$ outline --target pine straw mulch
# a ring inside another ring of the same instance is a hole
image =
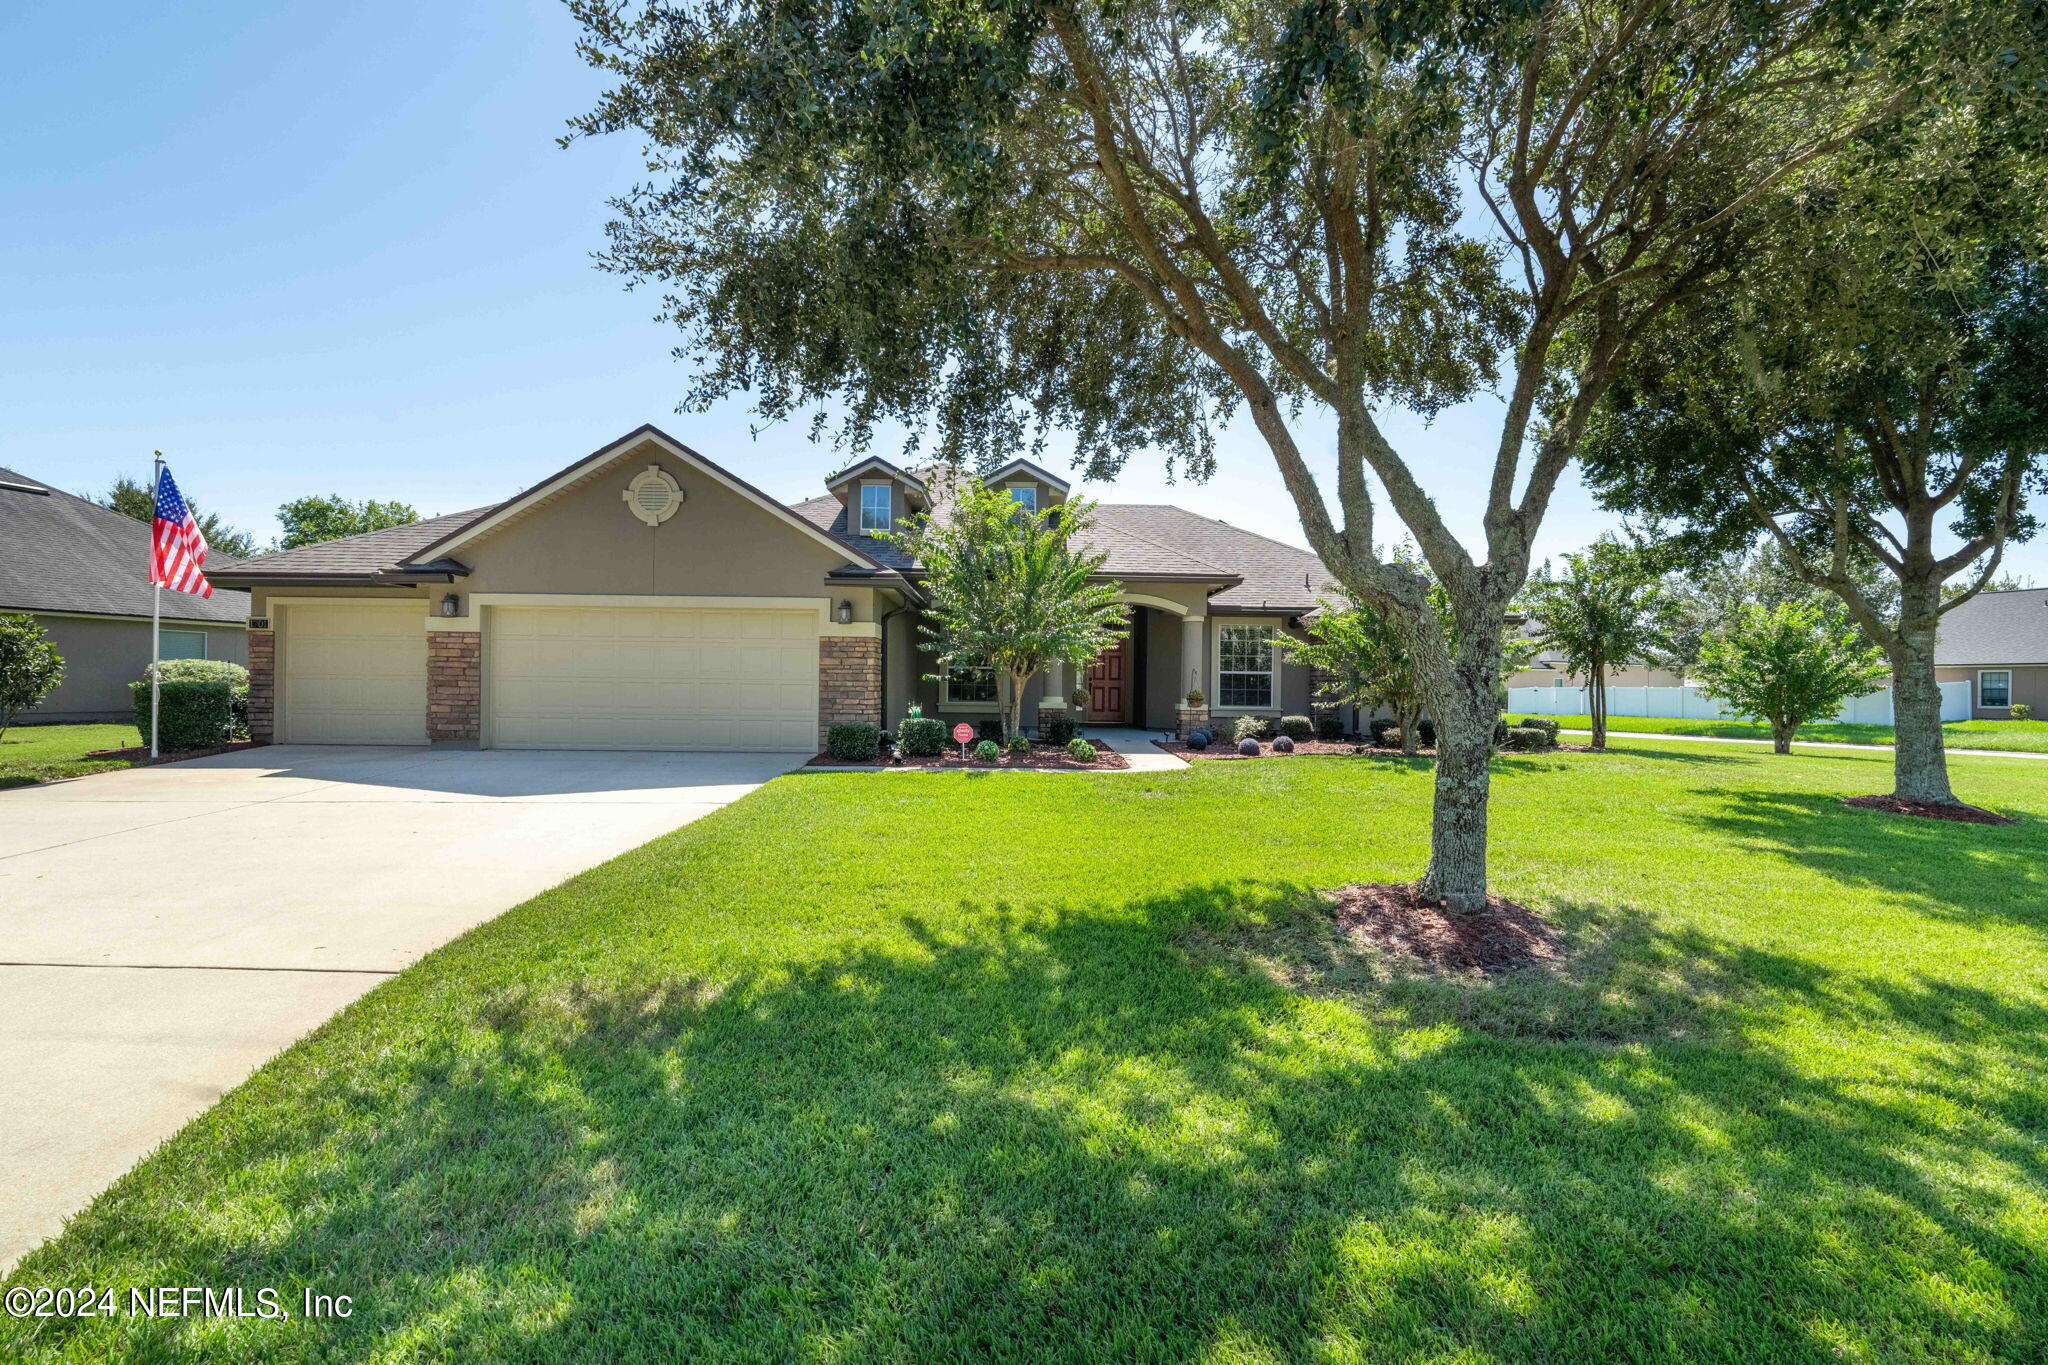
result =
[[[971,758],[964,761],[958,756],[957,748],[935,757],[904,757],[900,763],[843,760],[821,752],[808,761],[807,767],[878,767],[909,769],[994,771],[1005,770],[1071,771],[1080,772],[1127,769],[1130,765],[1125,757],[1105,747],[1097,746],[1095,762],[1084,764],[1073,759],[1063,747],[1036,746],[1022,755],[1004,751],[996,763],[986,763]]]
[[[1982,808],[1960,803],[1952,805],[1907,801],[1888,794],[1844,797],[1844,805],[1898,815],[1984,825],[2008,825],[2017,823],[2016,819]]]

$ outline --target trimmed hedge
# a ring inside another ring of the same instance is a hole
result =
[[[1554,718],[1542,716],[1525,716],[1513,722],[1514,726],[1522,728],[1535,728],[1545,730],[1554,740],[1560,730],[1560,726]]]
[[[1000,749],[997,743],[991,739],[982,739],[973,748],[972,752],[975,759],[985,763],[994,763],[998,761],[1000,756]]]
[[[1010,737],[1006,744],[1009,751],[1013,753],[1028,753],[1031,748],[1031,742],[1028,737],[1021,734]]]
[[[904,754],[911,757],[933,757],[942,753],[947,741],[947,729],[939,719],[921,716],[911,716],[900,722],[897,733],[897,741]]]
[[[1065,710],[1041,713],[1040,728],[1041,736],[1047,743],[1062,746],[1068,745],[1081,734],[1081,725],[1071,713]]]
[[[1315,734],[1315,724],[1308,716],[1289,715],[1279,718],[1278,727],[1279,734],[1294,741],[1304,741],[1313,738]]]
[[[1316,730],[1318,738],[1327,741],[1340,740],[1343,734],[1343,726],[1341,721],[1336,715],[1324,715],[1317,720]]]
[[[1096,761],[1097,751],[1094,746],[1084,739],[1076,737],[1067,744],[1067,751],[1073,760],[1082,763],[1092,763]]]
[[[158,746],[162,751],[177,751],[214,746],[227,742],[231,734],[233,704],[231,684],[223,681],[165,680],[159,685]],[[151,729],[151,682],[144,680],[131,684],[133,710],[143,746],[148,746]]]
[[[249,674],[244,666],[226,660],[194,659],[163,660],[154,666],[155,673],[166,681],[225,682],[231,688],[231,732],[238,737],[247,736]],[[151,676],[151,670],[145,669],[144,682]]]
[[[1295,740],[1288,735],[1283,733],[1272,741],[1273,752],[1277,754],[1292,754],[1295,749]]]
[[[1262,746],[1257,738],[1247,736],[1239,741],[1237,745],[1237,751],[1241,756],[1252,757],[1259,756],[1262,752]]]
[[[847,723],[829,726],[827,738],[827,752],[833,757],[843,761],[872,762],[877,758],[881,739],[881,732],[879,726],[868,723]]]
[[[1538,727],[1517,725],[1509,728],[1502,747],[1510,751],[1527,752],[1546,751],[1556,748],[1557,742],[1554,734]]]

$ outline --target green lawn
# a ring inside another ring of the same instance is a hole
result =
[[[0,1359],[737,1362],[2040,1361],[2048,1351],[2048,784],[2032,762],[1965,758],[1954,766],[1966,797],[2020,816],[2009,828],[1910,820],[1842,807],[1840,796],[1887,789],[1888,757],[1842,752],[1793,756],[1645,741],[1610,753],[1503,757],[1496,789],[1498,886],[1567,926],[1572,969],[1487,982],[1410,978],[1331,944],[1314,917],[1312,887],[1411,877],[1422,867],[1429,778],[1423,761],[1331,757],[1196,765],[1186,773],[1079,776],[804,772],[542,895],[423,961],[278,1058],[146,1161],[16,1271],[17,1284],[267,1286],[353,1295],[348,1320],[0,1321]]]
[[[2026,752],[2048,752],[2048,721],[1969,720],[1948,723],[1943,726],[1949,747]],[[1685,720],[1653,717],[1609,716],[1609,731],[1770,740],[1768,724],[1735,720]],[[1802,727],[1798,738],[1814,741],[1891,745],[1895,740],[1891,726],[1819,722]],[[1562,715],[1554,717],[1564,730],[1591,730],[1590,715]]]
[[[136,726],[123,724],[78,724],[70,725],[16,725],[0,735],[0,789],[126,767],[125,760],[94,760],[83,757],[88,751],[133,746],[141,742]]]

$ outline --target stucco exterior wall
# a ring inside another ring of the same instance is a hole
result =
[[[129,685],[143,676],[150,658],[151,625],[148,619],[99,619],[30,613],[65,660],[65,680],[39,706],[19,714],[18,723],[67,723],[129,720],[133,714]],[[165,630],[200,631],[206,636],[207,658],[247,665],[246,629],[240,626],[165,620]]]
[[[2048,665],[2013,665],[2009,667],[2012,675],[2011,701],[2032,706],[2037,719],[2048,719]],[[1984,707],[1978,704],[1978,668],[1940,667],[1936,671],[1939,682],[1968,681],[1971,686],[1972,717],[1978,719],[2010,719],[2010,707]]]

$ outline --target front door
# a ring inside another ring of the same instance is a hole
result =
[[[1126,718],[1126,696],[1130,642],[1127,636],[1099,655],[1087,670],[1085,678],[1088,700],[1086,719],[1091,723],[1122,723]]]

